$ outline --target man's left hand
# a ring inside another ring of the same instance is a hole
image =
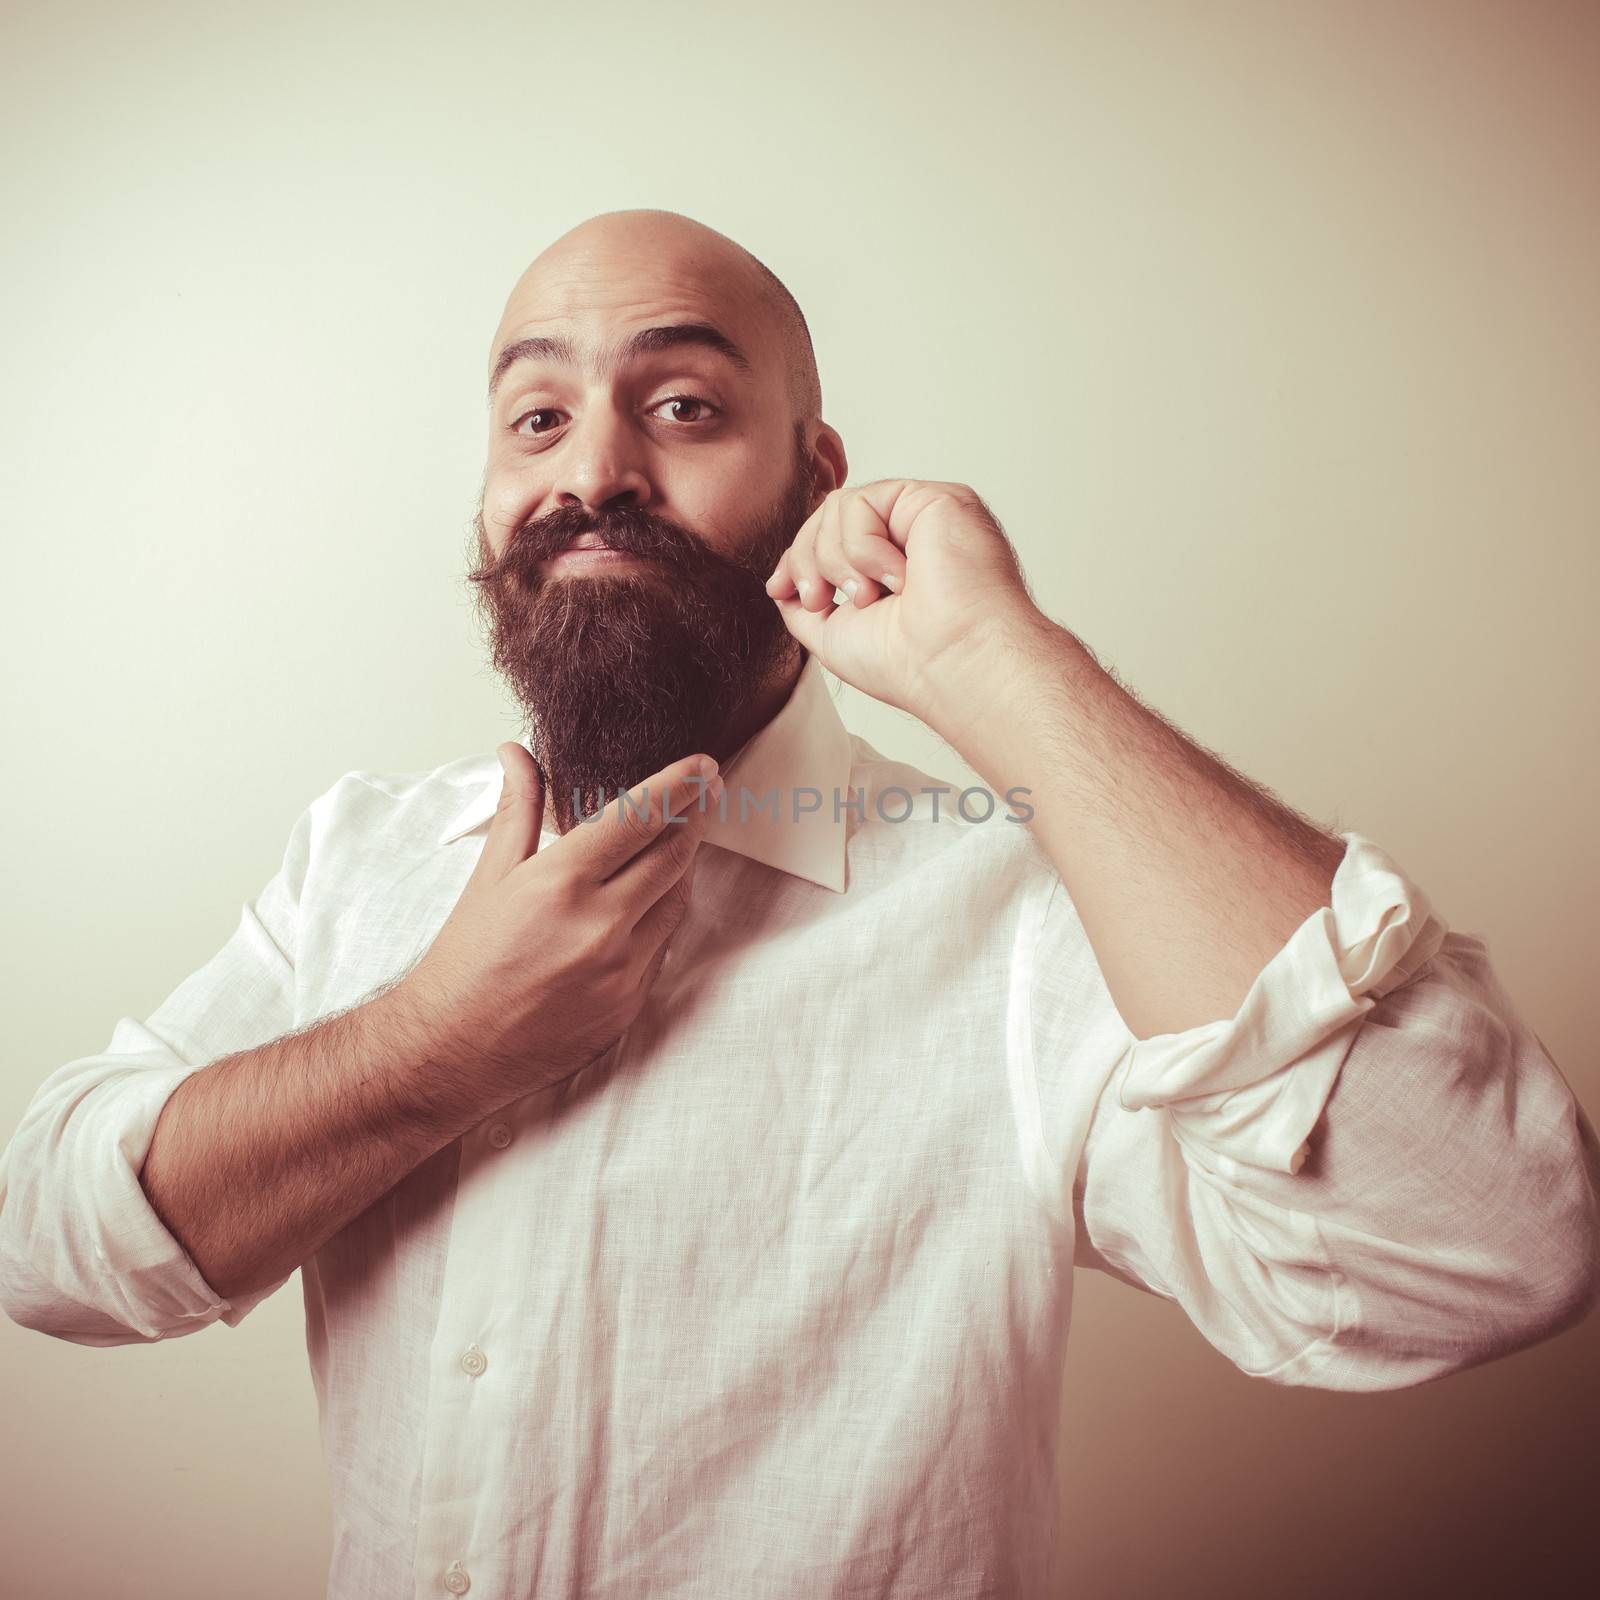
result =
[[[963,667],[1012,631],[1045,620],[1034,605],[1011,543],[980,496],[965,484],[908,480],[883,480],[832,490],[801,527],[766,585],[791,635],[815,655],[828,670],[862,692],[931,723]],[[848,597],[836,605],[836,589]]]

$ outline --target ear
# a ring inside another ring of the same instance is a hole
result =
[[[837,431],[825,422],[819,422],[811,450],[814,462],[814,484],[819,497],[845,485],[848,477],[848,460],[843,440]]]

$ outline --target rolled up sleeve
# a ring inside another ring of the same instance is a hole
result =
[[[213,1062],[291,1031],[295,1014],[294,941],[316,807],[315,803],[296,821],[279,870],[242,910],[237,929],[215,956],[187,978],[145,1019],[119,1018],[104,1050],[57,1067],[39,1086],[0,1159],[0,1305],[16,1323],[74,1342],[99,1346],[152,1341],[187,1334],[218,1320],[233,1326],[290,1276],[230,1300],[216,1293],[149,1203],[139,1177],[162,1108],[185,1077]]]
[[[1327,905],[1308,917],[1261,972],[1233,1018],[1139,1041],[1107,1019],[1104,980],[1062,976],[1093,957],[1063,889],[1053,898],[1038,956],[1034,1068],[1071,1174],[1075,1259],[1178,1302],[1208,1340],[1244,1371],[1283,1383],[1362,1391],[1410,1386],[1518,1350],[1580,1321],[1600,1295],[1600,1147],[1566,1080],[1499,984],[1482,938],[1449,931],[1420,889],[1371,841],[1349,832]],[[1077,1043],[1076,1071],[1051,1046]],[[1087,1069],[1081,1049],[1094,1040],[1100,1070]]]

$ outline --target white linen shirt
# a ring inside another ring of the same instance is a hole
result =
[[[725,816],[711,819],[689,910],[642,1012],[612,1050],[565,1081],[512,1102],[424,1162],[302,1264],[309,1355],[335,1503],[329,1597],[886,1597],[1046,1596],[1053,1593],[1060,1391],[1075,1262],[1173,1300],[1239,1369],[1281,1383],[1367,1391],[1416,1384],[1522,1347],[1576,1321],[1595,1301],[1600,1148],[1563,1077],[1498,985],[1481,938],[1447,931],[1423,894],[1376,845],[1351,832],[1329,896],[1264,967],[1234,1018],[1137,1042],[1116,1011],[1065,887],[1030,830],[942,787],[845,730],[814,657],[781,712],[725,766]],[[137,1178],[162,1104],[189,1072],[353,1005],[403,972],[432,941],[474,866],[502,784],[492,751],[419,773],[347,772],[299,816],[282,861],[220,952],[143,1020],[120,1018],[104,1051],[64,1064],[43,1082],[0,1162],[0,1291],[15,1321],[90,1346],[163,1339],[238,1320],[283,1282],[231,1301],[216,1295],[147,1202]],[[737,814],[740,790],[780,789],[783,813]],[[823,800],[793,819],[801,789]]]

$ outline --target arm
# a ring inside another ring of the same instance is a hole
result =
[[[966,660],[968,691],[986,715],[946,722],[947,735],[995,788],[1032,783],[1036,836],[1058,873],[1057,923],[1076,927],[1078,970],[1091,966],[1127,1029],[1075,1171],[1077,1257],[1172,1298],[1239,1367],[1279,1381],[1337,1388],[1397,1388],[1491,1359],[1555,1334],[1586,1314],[1600,1289],[1600,1149],[1566,1082],[1498,984],[1481,940],[1449,932],[1422,892],[1370,840],[1328,837],[1188,741],[1114,682],[1070,634],[1042,618],[1018,622],[1004,649]],[[1070,1072],[1069,1056],[1052,1049],[1034,1065],[1043,1074]],[[1059,931],[1043,965],[1070,960]],[[1002,664],[1009,699],[983,675]],[[1028,728],[1000,708],[1029,706]]]
[[[1277,1382],[1353,1391],[1402,1388],[1508,1354],[1561,1331],[1586,1315],[1600,1292],[1597,1215],[1600,1144],[1561,1074],[1497,981],[1481,938],[1443,930],[1419,891],[1367,842],[1355,836],[1332,889],[1332,939],[1278,953],[1231,1022],[1136,1042],[1121,1023],[1063,887],[1055,881],[1030,976],[1032,1066],[1048,1146],[1037,1166],[1041,1199],[1074,1239],[1074,1260],[1176,1302],[1209,1341],[1245,1372]],[[1373,929],[1400,930],[1373,958]]]
[[[1075,636],[1029,606],[988,630],[985,647],[947,662],[928,721],[998,793],[1015,784],[1031,789],[1032,828],[1069,892],[1119,1011],[1137,1037],[1178,1031],[1234,1014],[1259,971],[1307,917],[1326,904],[1345,847],[1189,740],[1122,686]]]
[[[488,1086],[469,1073],[444,1069],[428,1031],[408,1009],[405,985],[396,983],[366,1002],[295,1034],[214,1062],[180,1082],[160,1113],[140,1175],[142,1188],[156,1214],[218,1295],[233,1298],[281,1284],[298,1265],[429,1156],[505,1102],[483,1103]]]
[[[642,785],[652,803],[644,821],[588,823],[579,836],[538,855],[544,796],[538,770],[519,744],[515,762],[471,880],[422,962],[369,1000],[300,1034],[215,1063],[182,1083],[163,1112],[142,1172],[145,1194],[208,1281],[221,1293],[247,1293],[283,1277],[421,1162],[507,1102],[560,1080],[605,1050],[642,1005],[666,936],[685,905],[683,882],[709,815],[703,806],[688,812],[699,778],[673,768]],[[579,900],[595,900],[588,880],[608,877],[625,865],[637,879],[599,923],[596,949],[585,950],[571,914]],[[616,956],[626,968],[626,983],[611,997],[599,974]],[[670,796],[679,813],[670,827],[663,806]],[[567,938],[541,937],[553,925]]]
[[[182,981],[146,1019],[120,1018],[105,1049],[57,1067],[37,1089],[0,1158],[0,1305],[17,1324],[75,1342],[103,1346],[180,1336],[220,1319],[233,1326],[277,1285],[229,1301],[208,1283],[146,1198],[138,1178],[164,1105],[186,1079],[218,1056],[250,1049],[292,1028],[295,1015],[294,928],[314,841],[335,801],[336,787],[320,796],[296,819],[279,869],[243,910],[234,933],[206,964]]]
[[[918,717],[955,749],[997,793],[1028,792],[1034,831],[1070,893],[1122,1016],[1139,1036],[1174,1030],[1231,1014],[1266,960],[1325,899],[1342,852],[1335,840],[1202,751],[1120,686],[1077,638],[1042,614],[1029,595],[1015,552],[981,497],[965,484],[889,479],[830,492],[798,531],[766,585],[790,633],[846,683]]]
[[[519,744],[501,747],[511,775],[470,879],[440,933],[416,965],[363,1003],[290,1037],[299,905],[318,834],[336,837],[337,784],[297,823],[281,870],[245,912],[234,938],[142,1023],[123,1018],[107,1052],[64,1065],[40,1087],[0,1161],[0,1303],[18,1323],[89,1345],[180,1336],[219,1318],[232,1325],[285,1281],[296,1265],[421,1161],[507,1101],[560,1080],[607,1049],[641,1007],[686,903],[705,819],[698,765],[686,759],[647,780],[648,808],[624,807],[544,852],[538,849],[544,797],[532,759]]]
[[[1119,686],[1079,641],[1036,609],[1001,526],[969,485],[894,479],[831,491],[800,529],[766,586],[791,633],[845,681],[926,721],[999,792],[1029,792],[1033,835],[1054,869],[1050,913],[1030,899],[1033,1007],[1031,1052],[1015,1047],[1014,1075],[1056,1106],[1054,1150],[1030,1135],[1025,1155],[1034,1188],[1092,1263],[1179,1300],[1209,1338],[1248,1370],[1288,1381],[1374,1388],[1436,1375],[1553,1333],[1590,1307],[1600,1286],[1594,1136],[1560,1074],[1465,939],[1453,943],[1422,895],[1365,839],[1335,840],[1196,747]],[[1315,1162],[1311,1139],[1344,1069],[1350,1075]],[[1076,1219],[1060,1205],[1055,1179],[1077,1173]]]

